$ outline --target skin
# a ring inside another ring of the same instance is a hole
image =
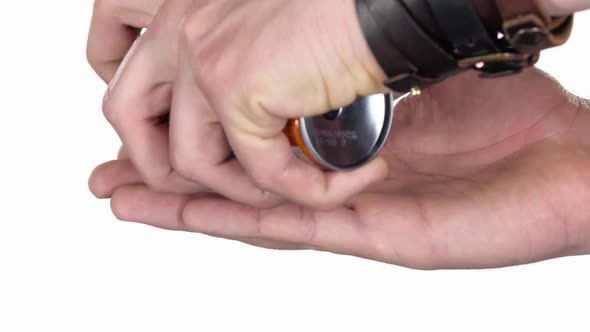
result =
[[[191,193],[211,191],[237,201],[260,207],[273,207],[289,201],[325,210],[336,207],[371,184],[384,178],[388,171],[384,160],[378,158],[361,169],[348,173],[324,172],[298,159],[293,153],[283,130],[289,118],[319,114],[326,110],[348,105],[359,95],[367,95],[384,90],[381,84],[385,77],[371,53],[358,26],[349,32],[346,22],[356,22],[356,13],[353,0],[333,0],[318,2],[311,6],[304,0],[265,0],[261,2],[225,0],[215,1],[169,0],[162,6],[146,32],[135,45],[109,86],[103,105],[105,115],[127,147],[129,156],[150,188],[162,192]],[[337,35],[341,37],[328,43],[317,35],[317,30],[324,31],[324,36]],[[269,54],[267,45],[275,45],[279,53]],[[303,61],[304,66],[291,66],[294,61]],[[270,12],[277,20],[267,20]],[[341,12],[332,12],[334,7],[341,8]],[[269,156],[262,163],[259,156]],[[296,21],[293,12],[300,12]]]
[[[98,167],[90,179],[91,190],[100,197],[112,196],[112,210],[118,218],[168,229],[198,232],[272,248],[321,250],[362,257],[419,269],[452,268],[485,268],[521,264],[568,255],[587,254],[590,225],[588,205],[590,198],[590,139],[588,132],[590,117],[588,103],[567,93],[553,80],[537,70],[531,70],[518,76],[493,80],[481,80],[472,74],[463,75],[430,89],[422,96],[404,100],[397,109],[393,131],[383,155],[391,170],[387,178],[348,201],[346,205],[327,213],[294,204],[287,204],[271,209],[259,209],[214,195],[190,195],[157,193],[138,183],[140,177],[127,160],[114,161]]]
[[[552,15],[562,15],[581,11],[590,8],[590,1],[586,0],[541,0],[541,2],[547,11]]]
[[[353,0],[328,0],[311,4],[305,0],[266,0],[254,2],[245,0],[150,0],[145,9],[138,9],[139,2],[129,0],[131,9],[112,10],[113,1],[97,1],[88,49],[90,61],[105,80],[111,79],[103,104],[103,112],[128,149],[129,156],[150,188],[156,191],[182,193],[214,192],[236,201],[259,207],[273,207],[288,201],[323,210],[329,210],[339,206],[372,184],[387,177],[387,163],[381,157],[350,173],[324,172],[295,157],[283,129],[289,119],[317,115],[348,105],[358,96],[384,92],[382,84],[386,77],[372,55],[361,30]],[[123,60],[122,56],[144,25],[149,25],[147,32],[136,41]],[[102,54],[103,50],[111,50],[112,54]]]
[[[125,56],[140,34],[141,30],[151,25],[153,19],[164,0],[127,0],[123,1],[113,0],[96,0],[94,6],[87,46],[87,56],[89,63],[99,76],[107,83],[111,81]]]
[[[426,90],[422,96],[406,99],[397,107],[393,132],[380,159],[354,173],[323,173],[294,158],[281,131],[287,118],[315,114],[347,104],[356,96],[379,92],[384,76],[363,40],[351,0],[333,0],[310,3],[302,0],[249,2],[168,0],[160,9],[115,76],[113,69],[121,56],[103,57],[101,74],[111,84],[105,98],[105,114],[126,145],[119,159],[99,166],[90,178],[90,188],[97,197],[110,197],[116,217],[168,229],[198,232],[271,248],[324,250],[416,268],[485,268],[526,263],[556,257],[588,253],[590,177],[585,174],[590,163],[588,103],[565,92],[556,82],[534,69],[517,76],[483,81],[470,72]],[[275,53],[269,53],[269,44],[277,48]]]

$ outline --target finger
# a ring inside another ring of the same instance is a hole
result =
[[[447,232],[442,228],[427,222],[424,206],[412,198],[394,195],[365,195],[359,198],[352,208],[342,208],[328,212],[315,211],[294,205],[286,205],[271,209],[259,209],[218,197],[156,193],[143,186],[126,186],[115,191],[111,203],[114,214],[121,220],[137,222],[164,229],[195,232],[217,237],[236,240],[256,246],[277,249],[312,249],[357,256],[418,269],[431,269],[450,265]]]
[[[141,29],[149,26],[152,20],[163,0],[128,0],[124,1],[106,0],[95,0],[93,14],[88,38],[87,49],[87,57],[89,62],[98,75],[106,82],[110,82],[118,68],[122,60],[125,56],[133,43],[141,33]]]
[[[328,212],[307,209],[297,205],[286,205],[268,210],[257,209],[224,199],[205,197],[194,199],[185,206],[183,214],[184,227],[188,230],[228,238],[254,238],[285,243],[295,243],[305,248],[361,257],[417,269],[431,269],[449,265],[449,254],[445,246],[448,242],[443,231],[430,222],[423,206],[415,198],[398,195],[369,195],[358,195],[350,208],[341,208]]]
[[[378,158],[359,169],[349,172],[325,172],[297,158],[294,154],[289,141],[281,130],[265,137],[263,133],[267,128],[251,131],[242,129],[236,123],[229,120],[226,129],[227,136],[234,152],[246,171],[260,187],[284,197],[293,202],[307,206],[325,210],[339,206],[371,184],[384,179],[387,174],[387,164],[383,159]],[[241,112],[249,112],[247,109]]]
[[[464,230],[454,231],[446,229],[455,222],[435,224],[431,218],[440,218],[438,208],[449,212],[456,210],[457,202],[452,200],[422,201],[416,198],[399,195],[359,195],[350,208],[341,208],[328,212],[321,212],[294,205],[286,205],[271,209],[259,209],[218,197],[156,193],[143,186],[127,186],[114,191],[111,204],[114,214],[121,220],[138,222],[164,229],[195,232],[217,237],[236,240],[257,246],[279,249],[313,249],[366,258],[418,269],[428,269],[457,266],[451,257],[462,253],[449,247],[457,239],[448,239],[449,234],[464,234]]]
[[[184,230],[182,219],[181,219],[184,206],[193,198],[189,195],[159,193],[151,191],[144,185],[136,185],[134,186],[124,186],[114,191],[111,200],[111,208],[115,216],[120,220],[147,224],[155,227],[172,230]]]
[[[107,198],[111,196],[114,190],[122,186],[142,183],[141,177],[132,163],[128,160],[114,160],[100,165],[94,169],[89,179],[89,187],[91,192],[98,198]]]
[[[284,205],[280,207],[271,209],[259,209],[221,198],[202,197],[193,200],[184,207],[183,217],[184,225],[188,231],[203,233],[226,238],[253,238],[276,242],[297,244],[303,248],[323,250],[345,254],[361,255],[368,252],[368,248],[364,242],[359,240],[363,237],[364,227],[355,211],[345,208],[341,208],[327,213],[311,210],[295,205]]]
[[[267,249],[278,250],[305,250],[308,249],[301,245],[284,242],[274,241],[269,240],[251,239],[236,239],[237,241],[253,246]]]
[[[185,177],[207,186],[217,193],[240,202],[261,207],[276,206],[284,201],[279,197],[266,192],[258,188],[245,173],[238,161],[233,157],[223,129],[215,113],[211,108],[210,104],[194,81],[190,68],[189,52],[180,51],[178,74],[175,83],[173,100],[170,118],[171,159],[175,170]]]
[[[189,230],[182,219],[183,214],[182,211],[192,197],[187,195],[158,193],[151,191],[146,187],[142,185],[137,185],[133,186],[125,186],[117,189],[111,200],[111,207],[116,217],[121,220],[140,223],[164,229],[185,231]],[[300,250],[305,248],[299,244],[276,241],[266,239],[250,238],[235,238],[223,237],[223,238],[235,240],[254,246],[270,249],[291,250]]]
[[[179,35],[180,21],[171,18],[182,18],[184,10],[176,0],[171,6],[164,5],[150,28],[144,35],[121,75],[112,86],[103,106],[105,115],[118,134],[126,148],[128,154],[141,175],[144,182],[152,188],[159,191],[188,193],[200,192],[205,189],[202,185],[186,180],[173,170],[170,162],[168,124],[168,118],[173,90],[173,82],[177,65],[177,40],[169,37]]]

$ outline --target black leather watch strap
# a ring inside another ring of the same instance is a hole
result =
[[[428,34],[437,42],[441,45],[443,45],[446,38],[434,16],[430,7],[427,0],[400,0],[400,1],[406,9],[412,18],[421,26],[424,31]]]
[[[424,88],[441,81],[448,77],[469,69],[479,70],[483,76],[491,77],[517,73],[533,65],[538,59],[540,50],[563,44],[568,39],[572,26],[573,17],[554,18],[547,15],[540,4],[539,0],[356,0],[361,26],[373,53],[389,78],[385,84],[394,91],[407,92],[413,88]]]
[[[416,21],[411,16],[404,6],[397,0],[367,0],[369,9],[376,20],[387,24],[385,32],[396,48],[410,60],[425,76],[432,77],[438,77],[452,69],[456,68],[456,62],[454,58],[428,35]]]
[[[454,0],[450,1],[432,0],[426,0],[431,8],[432,12],[442,31],[451,45],[452,50],[459,58],[467,58],[496,53],[500,51],[496,46],[495,42],[491,39],[489,33],[484,26],[478,13],[469,0]]]
[[[369,9],[368,4],[364,1],[357,1],[357,9],[360,21],[370,48],[375,55],[377,60],[388,77],[398,75],[401,73],[415,73],[418,69],[407,60],[393,45],[388,37],[377,22]]]
[[[378,38],[374,35],[383,34],[389,43],[389,47],[398,51],[410,64],[411,70],[396,73],[385,71],[391,78],[384,83],[393,90],[400,92],[406,92],[413,88],[424,88],[442,80],[458,69],[456,60],[444,49],[427,33],[422,28],[411,16],[404,6],[398,0],[357,0],[359,15],[363,14],[370,16],[371,20],[361,17],[361,24],[370,45]],[[379,47],[371,47],[377,59],[383,58],[382,51]],[[378,27],[382,28],[378,31],[374,30],[373,23]]]
[[[483,72],[485,76],[500,76],[517,73],[529,66],[533,59],[529,56],[524,57],[506,53],[506,49],[499,48],[502,43],[496,33],[487,29],[471,0],[451,0],[447,1],[435,0],[426,0],[429,5],[434,16],[451,47],[449,51],[456,56],[460,64],[467,63],[464,67],[478,66],[477,69]],[[501,55],[504,57],[494,58],[488,58],[494,55]]]

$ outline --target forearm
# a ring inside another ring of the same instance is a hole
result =
[[[541,1],[550,14],[555,16],[569,14],[588,9],[590,9],[590,0],[541,0]]]

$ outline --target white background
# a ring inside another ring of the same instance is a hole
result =
[[[528,266],[486,271],[414,271],[359,259],[312,252],[274,252],[194,234],[167,232],[139,225],[118,222],[111,215],[108,201],[95,200],[87,190],[86,179],[93,166],[113,157],[118,149],[118,140],[101,115],[100,102],[104,87],[87,66],[84,53],[86,34],[92,6],[91,1],[13,1],[0,2],[1,83],[0,98],[0,300],[0,331],[388,331],[590,331],[590,257],[566,258]],[[590,33],[590,14],[579,15],[573,40],[565,47],[545,53],[540,66],[562,81],[566,88],[582,96],[590,97],[587,37]]]

